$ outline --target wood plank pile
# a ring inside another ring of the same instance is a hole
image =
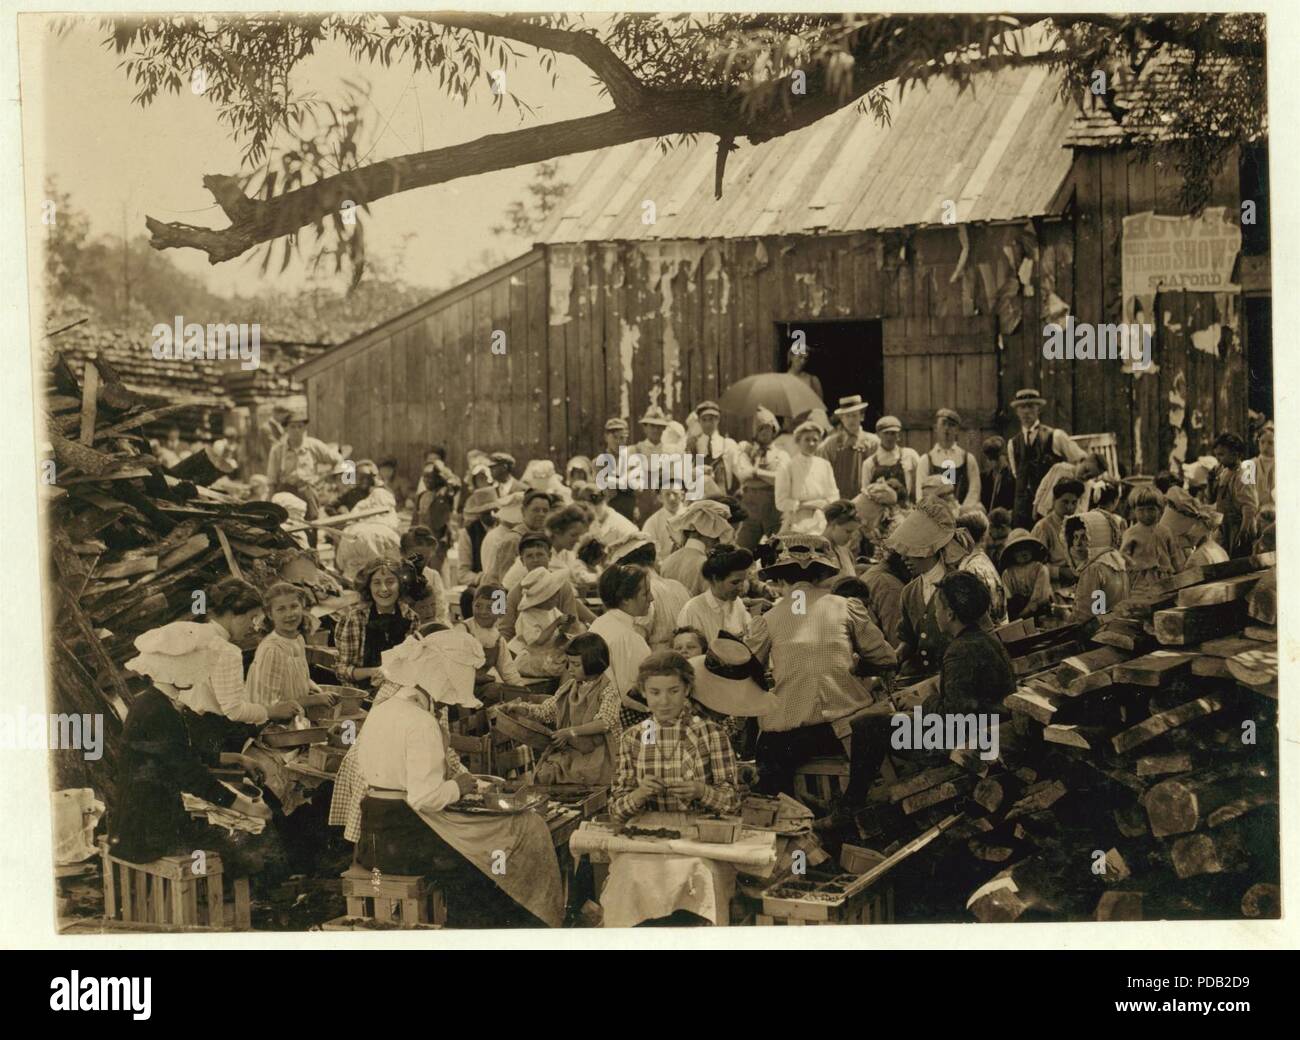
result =
[[[875,785],[870,809],[856,820],[863,845],[887,854],[949,812],[962,815],[911,867],[917,883],[898,897],[900,916],[958,919],[953,902],[966,892],[965,912],[979,921],[1270,917],[1280,913],[1276,703],[1277,686],[1275,557],[1269,554],[1184,571],[1104,617],[1092,633],[1072,627],[1006,641],[1020,685],[1003,703],[999,759],[984,762],[974,750],[952,751],[949,762]]]
[[[48,454],[41,466],[42,509],[50,555],[49,654],[55,712],[104,715],[105,754],[96,762],[88,762],[77,750],[55,752],[57,786],[94,786],[112,806],[113,780],[123,718],[141,681],[122,670],[121,664],[134,654],[133,640],[142,632],[174,620],[194,618],[195,592],[232,573],[264,588],[305,553],[280,526],[289,515],[269,502],[236,503],[204,486],[221,474],[204,452],[186,459],[170,473],[164,471],[140,428],[188,406],[142,395],[126,387],[107,361],[93,358],[79,378],[61,356],[55,356],[48,378],[45,419]],[[328,590],[334,583],[307,560],[301,565]]]

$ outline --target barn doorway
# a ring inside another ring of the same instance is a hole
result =
[[[820,380],[828,414],[833,411],[841,397],[857,394],[870,404],[863,422],[868,430],[882,414],[883,390],[883,328],[880,320],[809,320],[796,322],[777,322],[776,371],[786,371],[790,347],[797,342],[804,342],[809,350],[806,369]]]

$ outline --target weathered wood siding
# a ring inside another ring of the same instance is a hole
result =
[[[546,391],[551,379],[547,370],[546,329],[546,271],[542,253],[538,250],[471,281],[341,347],[306,374],[312,435],[353,445],[355,459],[396,455],[404,473],[417,477],[430,444],[446,444],[454,466],[460,470],[467,448],[505,449],[524,459],[539,453],[547,423]],[[505,332],[505,355],[492,352],[493,333]]]
[[[778,349],[777,323],[819,320],[881,320],[885,399],[872,407],[901,417],[907,443],[921,451],[931,445],[930,420],[937,407],[956,407],[966,419],[965,446],[976,451],[984,434],[1015,430],[1005,405],[1020,386],[1038,387],[1049,402],[1043,418],[1074,433],[1114,432],[1123,464],[1148,474],[1164,467],[1178,431],[1169,423],[1171,393],[1184,398],[1188,457],[1203,452],[1218,429],[1244,431],[1247,388],[1240,334],[1226,337],[1222,358],[1192,347],[1191,334],[1215,320],[1211,294],[1163,294],[1157,298],[1156,372],[1134,378],[1116,361],[1049,361],[1043,358],[1043,328],[1058,298],[1078,321],[1120,322],[1122,219],[1131,212],[1178,213],[1177,182],[1166,168],[1133,163],[1130,152],[1081,151],[1070,179],[1075,203],[1067,218],[965,227],[945,226],[917,230],[690,241],[592,242],[543,246],[330,353],[306,373],[316,432],[354,445],[354,458],[397,454],[407,473],[416,473],[429,443],[445,443],[458,467],[467,448],[506,449],[521,460],[548,455],[560,467],[571,454],[600,451],[603,423],[614,414],[636,419],[653,400],[680,420],[692,406],[748,374],[772,370]],[[1222,175],[1212,204],[1239,205],[1236,168]],[[727,432],[747,437],[747,422],[724,416]],[[491,353],[493,331],[506,332],[506,355]]]
[[[1118,437],[1120,458],[1138,472],[1154,473],[1166,467],[1179,432],[1170,422],[1171,404],[1178,399],[1186,401],[1181,428],[1187,437],[1186,456],[1190,459],[1207,452],[1216,433],[1225,430],[1246,434],[1247,378],[1241,326],[1224,336],[1219,356],[1193,347],[1191,335],[1217,321],[1215,297],[1210,293],[1168,292],[1156,296],[1153,359],[1158,370],[1135,378],[1114,362],[1044,362],[1057,371],[1042,380],[1057,391],[1046,395],[1055,405],[1045,419],[1079,432],[1113,431]],[[1140,163],[1129,150],[1078,150],[1073,171],[1075,195],[1074,296],[1063,294],[1077,320],[1101,323],[1122,322],[1122,232],[1124,216],[1150,211],[1169,216],[1185,213],[1178,200],[1181,180],[1167,163]],[[1210,205],[1237,210],[1241,203],[1236,162],[1228,162],[1217,177]],[[1066,411],[1064,391],[1073,386],[1072,411]]]

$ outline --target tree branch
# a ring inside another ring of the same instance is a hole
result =
[[[560,29],[529,22],[520,16],[445,11],[422,13],[406,12],[405,17],[485,34],[572,56],[588,67],[606,87],[616,107],[631,108],[648,103],[653,91],[639,80],[621,58],[590,30]]]

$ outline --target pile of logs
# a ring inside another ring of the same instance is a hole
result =
[[[979,921],[1275,917],[1280,914],[1276,703],[1277,686],[1275,558],[1270,554],[1184,571],[1086,627],[1066,626],[1041,633],[1003,629],[1020,686],[1003,702],[999,759],[987,763],[971,750],[952,752],[950,763],[875,785],[872,809],[857,821],[864,845],[886,851],[956,811],[962,818],[930,847],[918,893],[947,893],[933,902],[935,916],[949,916],[955,893],[970,893],[964,910]]]
[[[76,751],[55,752],[57,786],[93,786],[112,806],[113,776],[123,719],[138,684],[121,669],[139,633],[174,620],[194,617],[195,592],[232,573],[263,587],[302,552],[281,526],[288,513],[269,502],[236,503],[204,486],[221,474],[202,452],[165,473],[140,429],[189,406],[144,396],[128,388],[102,358],[87,364],[80,380],[62,357],[56,357],[50,370],[45,420],[48,452],[39,469],[43,517],[49,550],[48,648],[55,712],[104,715],[105,750],[102,759],[90,763]]]

